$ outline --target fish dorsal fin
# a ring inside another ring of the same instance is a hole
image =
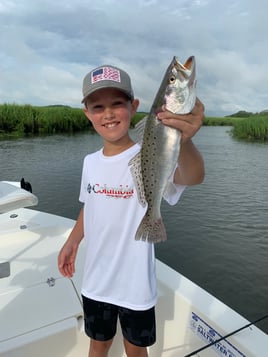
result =
[[[129,162],[130,169],[136,190],[139,202],[142,206],[142,207],[146,207],[147,206],[147,202],[145,196],[141,168],[141,154],[139,151]]]
[[[148,115],[147,115],[141,119],[135,126],[135,133],[137,136],[137,140],[140,145],[142,144],[145,128],[148,117]]]

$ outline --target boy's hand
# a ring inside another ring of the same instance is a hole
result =
[[[75,272],[75,261],[78,248],[78,245],[72,244],[68,244],[68,241],[62,248],[58,256],[58,268],[61,274],[65,277],[71,278]]]
[[[192,111],[188,114],[175,114],[168,111],[158,112],[158,119],[162,121],[163,124],[170,126],[177,129],[181,131],[183,140],[187,140],[193,137],[202,125],[204,117],[204,106],[202,102],[196,97],[196,102],[194,107]]]

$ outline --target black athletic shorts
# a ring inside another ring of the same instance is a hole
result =
[[[148,310],[142,311],[137,311],[103,302],[99,302],[82,296],[84,313],[85,331],[90,338],[100,341],[106,341],[111,339],[115,336],[118,316],[121,325],[122,333],[125,339],[136,346],[145,347],[149,346],[155,343],[156,337],[155,311],[154,307]]]

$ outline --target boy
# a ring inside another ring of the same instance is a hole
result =
[[[124,338],[125,351],[128,357],[144,357],[148,356],[146,347],[155,343],[155,318],[154,307],[157,299],[154,248],[152,243],[135,240],[135,233],[140,222],[145,213],[145,208],[139,204],[135,187],[130,172],[129,161],[141,148],[130,138],[128,131],[131,120],[138,108],[139,100],[135,99],[128,74],[119,68],[107,65],[96,68],[86,75],[83,84],[83,93],[84,113],[91,122],[96,131],[103,138],[103,149],[86,156],[84,161],[79,200],[85,204],[68,239],[59,253],[58,266],[61,273],[67,277],[72,277],[75,271],[75,258],[81,240],[85,237],[87,248],[82,289],[82,294],[86,334],[90,337],[89,357],[106,357],[116,331],[117,318],[119,318]],[[182,143],[177,167],[169,184],[175,188],[165,199],[177,202],[185,186],[202,183],[204,176],[204,166],[202,157],[190,139],[199,129],[202,124],[204,107],[198,99],[192,113],[185,115],[176,115],[166,111],[159,113],[158,117],[164,125],[169,125],[182,131]]]

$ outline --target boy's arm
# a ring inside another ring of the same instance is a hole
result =
[[[184,141],[182,140],[178,162],[178,167],[175,172],[174,177],[174,183],[188,186],[193,185],[199,184],[203,182],[205,174],[204,163],[202,156],[193,143],[191,139],[189,139]]]
[[[63,276],[71,278],[75,272],[75,261],[79,245],[84,236],[83,213],[84,209],[82,208],[80,212],[77,220],[67,240],[61,250],[58,256],[58,268],[60,272]]]

